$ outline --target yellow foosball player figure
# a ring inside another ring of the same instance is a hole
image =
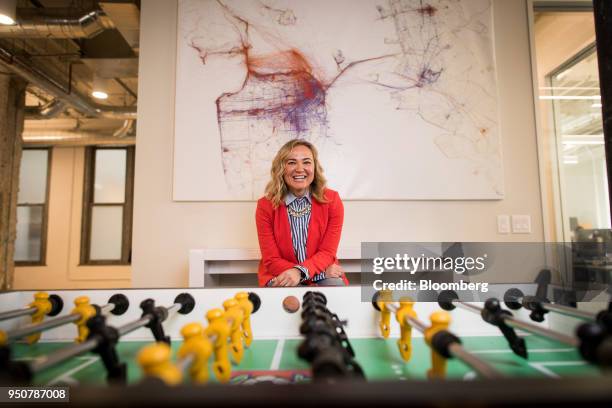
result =
[[[40,323],[51,308],[51,304],[48,299],[50,298],[47,293],[43,292],[39,292],[34,295],[35,300],[29,304],[30,307],[34,307],[38,310],[32,315],[32,323]],[[36,333],[27,337],[26,340],[28,344],[32,344],[36,342],[40,339],[41,333]]]
[[[408,323],[407,318],[417,318],[416,312],[414,310],[414,302],[410,299],[406,298],[402,298],[399,303],[400,305],[396,313],[396,319],[400,325],[400,338],[397,343],[402,360],[407,361],[411,358],[412,346],[411,342],[412,338],[412,326]]]
[[[432,379],[435,378],[445,378],[446,376],[447,359],[438,353],[432,346],[432,338],[439,332],[448,329],[451,319],[449,313],[444,311],[436,311],[430,315],[431,326],[424,331],[426,343],[431,347],[431,357],[432,365],[430,370],[428,370],[428,377]]]
[[[43,321],[44,317],[50,313],[52,308],[52,304],[49,299],[49,295],[45,292],[39,292],[34,295],[34,301],[27,306],[36,308],[36,311],[32,315],[32,323],[34,324],[39,323]],[[36,333],[26,337],[27,344],[32,344],[37,342],[40,338],[42,333]]]
[[[145,376],[158,378],[168,385],[176,385],[181,383],[182,379],[182,372],[177,366],[172,363],[171,358],[171,348],[167,343],[159,342],[144,347],[138,354],[137,361],[141,368]]]
[[[233,359],[236,364],[239,364],[242,360],[244,353],[242,325],[244,318],[244,312],[236,299],[229,299],[223,302],[223,306],[225,310],[225,318],[229,321],[231,326],[230,337],[230,351]]]
[[[387,303],[392,301],[392,296],[391,292],[387,291],[380,291],[379,294],[377,302],[376,302],[381,314],[379,325],[381,332],[382,337],[386,339],[389,337],[390,333],[391,310],[387,307]]]
[[[81,296],[74,299],[75,307],[70,313],[80,315],[80,318],[74,323],[77,325],[78,335],[75,341],[78,343],[84,342],[86,340],[89,333],[89,330],[86,324],[88,320],[92,317],[96,315],[96,310],[94,306],[90,304],[90,299],[86,296]]]
[[[235,295],[235,299],[237,300],[240,307],[242,308],[244,315],[242,322],[242,329],[246,347],[250,347],[253,340],[253,335],[251,327],[250,317],[254,310],[254,306],[249,298],[249,294],[246,292],[240,292]]]
[[[184,341],[177,353],[179,359],[186,359],[191,357],[192,361],[189,368],[189,375],[193,383],[207,383],[209,375],[209,367],[208,362],[213,352],[213,347],[210,341],[204,334],[204,327],[199,323],[196,322],[185,325],[181,330]]]
[[[221,382],[228,382],[231,377],[231,364],[228,355],[228,340],[231,331],[231,327],[224,315],[223,310],[216,308],[207,312],[206,317],[209,323],[208,327],[205,329],[205,333],[209,338],[213,340],[213,348],[215,356],[215,360],[213,364],[213,370],[217,379]]]

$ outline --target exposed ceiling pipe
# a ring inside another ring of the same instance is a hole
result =
[[[129,135],[129,134],[132,129],[134,122],[134,120],[130,119],[124,121],[123,125],[113,133],[113,137],[119,138],[123,138]]]
[[[130,145],[135,145],[136,138],[134,137],[117,138],[111,135],[100,134],[87,132],[87,133],[64,132],[63,134],[29,135],[24,134],[22,137],[25,146],[74,146],[103,145],[121,146]]]
[[[123,145],[128,144],[130,145],[135,143],[135,137],[116,136],[119,132],[123,130],[124,126],[112,133],[99,131],[83,131],[38,129],[34,130],[24,130],[22,134],[22,139],[24,143],[30,145],[34,144],[41,145],[68,145],[77,146],[107,144]]]
[[[105,132],[110,134],[116,130],[120,129],[123,125],[123,121],[109,120],[105,118],[82,118],[64,117],[62,118],[58,118],[43,120],[26,120],[24,124],[26,130],[37,130],[41,131],[54,130],[82,131]]]
[[[22,139],[24,143],[31,144],[64,145],[117,144],[133,144],[135,140],[134,136],[130,134],[133,128],[135,121],[130,119],[124,121],[120,127],[113,131],[112,129],[98,130],[89,130],[81,128],[81,122],[78,120],[66,120],[36,121],[34,126],[30,126],[25,128],[22,133]]]
[[[45,15],[41,15],[38,11],[34,14],[35,9],[19,9],[17,24],[8,26],[0,25],[0,37],[5,38],[42,38],[65,39],[92,38],[99,34],[105,30],[115,28],[113,22],[107,17],[103,11],[99,10],[90,11],[79,17],[73,18],[64,18]],[[70,14],[71,12],[66,9],[59,9],[57,14],[61,15],[61,13]]]
[[[137,110],[136,106],[128,106],[124,107],[101,107],[96,109],[99,117],[103,117],[108,119],[125,120],[129,119],[134,120],[137,118]]]
[[[45,120],[26,120],[24,123],[24,129],[29,130],[67,130],[74,131],[83,127],[83,122],[90,123],[95,122],[95,126],[107,120],[103,119],[97,119],[81,120],[74,118],[63,117],[65,118],[60,118]]]
[[[90,99],[82,95],[74,89],[68,94],[58,82],[41,71],[31,66],[20,57],[13,54],[0,46],[0,66],[20,76],[32,84],[42,89],[46,92],[52,95],[57,99],[69,105],[86,116],[95,117],[103,117],[113,119],[136,119],[136,107],[110,107],[93,103]]]
[[[25,114],[27,119],[49,119],[54,118],[58,115],[65,110],[65,103],[57,99],[53,99],[45,104],[37,107],[25,107]]]

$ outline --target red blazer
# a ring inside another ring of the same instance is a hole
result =
[[[308,269],[311,278],[333,264],[338,262],[336,254],[340,239],[344,215],[343,204],[337,192],[326,188],[324,193],[327,203],[319,203],[313,196],[306,248],[306,260],[300,264],[297,260],[294,252],[290,226],[286,206],[283,202],[275,209],[270,201],[264,197],[258,200],[256,212],[256,222],[259,242],[262,258],[259,265],[258,278],[259,286],[265,286],[269,280],[286,270],[298,265],[302,265]],[[344,283],[348,285],[348,280],[343,276]]]

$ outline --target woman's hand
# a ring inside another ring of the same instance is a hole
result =
[[[295,268],[291,268],[286,270],[277,276],[273,281],[271,286],[277,287],[284,286],[297,286],[301,279],[301,272]]]
[[[336,264],[331,264],[325,271],[325,277],[328,278],[339,278],[343,276],[345,272],[343,268],[340,265]]]

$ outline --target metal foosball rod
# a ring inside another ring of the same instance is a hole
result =
[[[78,332],[77,342],[83,342],[87,336],[88,331],[85,324],[92,317],[97,314],[106,314],[111,313],[115,315],[122,315],[129,308],[129,301],[125,295],[119,294],[112,295],[106,305],[99,307],[95,305],[91,305],[88,296],[83,296],[77,297],[74,302],[75,307],[70,314],[45,321],[45,322],[31,324],[15,329],[0,333],[0,338],[4,344],[29,336],[28,342],[31,343],[37,342],[42,332],[64,325],[71,323],[77,324]]]
[[[456,293],[452,291],[444,291],[439,294],[438,302],[443,309],[450,310],[460,307],[481,315],[483,320],[500,328],[503,334],[508,338],[507,334],[515,328],[520,329],[541,337],[552,339],[572,347],[576,347],[582,357],[589,362],[604,367],[612,367],[612,320],[610,311],[601,312],[601,317],[598,316],[597,322],[589,322],[580,324],[575,330],[577,336],[573,337],[526,322],[515,319],[510,312],[502,309],[497,299],[490,299],[485,302],[484,309],[469,303],[459,301]],[[509,341],[511,348],[516,343]],[[519,339],[524,343],[525,339]],[[525,346],[525,357],[527,355]]]
[[[45,292],[38,292],[34,294],[34,301],[30,303],[27,307],[4,312],[0,314],[0,321],[11,319],[18,317],[32,315],[34,324],[36,322],[35,317],[40,316],[41,321],[43,316],[55,316],[61,312],[63,308],[63,302],[60,296],[54,294],[49,295]]]
[[[187,314],[192,311],[195,305],[195,301],[192,296],[186,293],[182,293],[176,297],[174,304],[168,307],[155,307],[153,299],[148,299],[140,303],[144,313],[140,319],[117,328],[107,326],[105,317],[101,314],[92,317],[87,324],[90,331],[87,339],[82,343],[66,347],[48,355],[39,357],[30,362],[13,363],[13,371],[20,380],[30,380],[35,374],[85,352],[94,351],[99,354],[108,373],[108,380],[126,381],[126,365],[118,362],[118,356],[115,348],[119,338],[139,328],[144,327],[150,328],[157,342],[169,343],[169,337],[164,335],[162,322],[175,313]]]
[[[531,311],[530,318],[535,321],[542,322],[546,313],[552,312],[579,319],[586,321],[597,321],[597,314],[577,309],[573,307],[551,303],[547,300],[536,296],[525,296],[521,290],[517,288],[510,288],[504,295],[504,302],[509,309],[518,310],[522,307]]]
[[[492,379],[506,377],[492,365],[466,350],[461,344],[461,340],[447,329],[450,323],[450,315],[443,311],[434,312],[431,316],[432,326],[428,326],[418,318],[413,308],[414,302],[408,299],[401,299],[399,304],[379,299],[377,293],[373,301],[374,307],[382,313],[394,313],[400,325],[401,335],[398,345],[403,359],[407,361],[411,355],[411,329],[414,328],[424,334],[426,341],[432,350],[432,368],[429,372],[429,377],[444,377],[446,369],[446,359],[455,358],[467,365],[482,377]],[[383,334],[388,332],[383,326],[387,316],[381,316],[383,321],[381,327]]]
[[[119,337],[124,336],[142,327],[147,327],[151,329],[156,340],[170,343],[170,337],[163,334],[163,327],[159,323],[163,322],[176,313],[186,314],[192,311],[195,305],[195,302],[192,296],[186,293],[177,296],[171,306],[167,307],[155,306],[154,299],[147,299],[140,303],[143,311],[141,318],[116,328]]]
[[[190,370],[195,361],[196,357],[195,355],[190,353],[191,354],[188,354],[184,357],[177,361],[176,365],[179,370],[184,373],[188,370]]]
[[[516,319],[510,312],[502,309],[498,300],[493,298],[489,299],[485,302],[484,307],[480,307],[470,303],[460,301],[456,292],[452,291],[444,291],[439,294],[438,303],[443,309],[448,311],[453,310],[458,307],[480,315],[486,322],[496,326],[503,330],[504,326],[525,331],[538,336],[555,340],[561,343],[574,347],[578,347],[580,343],[579,339],[573,336],[566,335],[531,323]]]

